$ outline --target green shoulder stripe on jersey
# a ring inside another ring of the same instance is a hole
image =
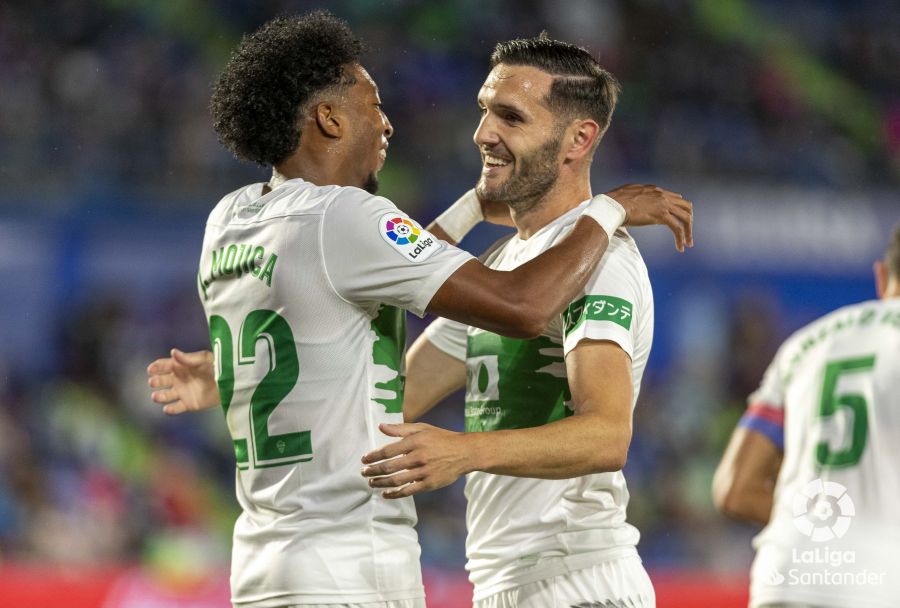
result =
[[[564,313],[564,332],[566,336],[586,321],[609,321],[617,324],[629,331],[632,320],[633,306],[631,302],[618,297],[603,295],[588,295],[572,303]]]
[[[567,404],[571,399],[565,368],[562,345],[546,337],[529,340],[516,340],[488,332],[469,334],[467,350],[467,384],[465,413],[466,431],[470,432],[537,427],[573,414]]]

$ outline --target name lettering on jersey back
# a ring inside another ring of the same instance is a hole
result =
[[[278,257],[274,252],[267,254],[263,247],[244,243],[227,245],[210,251],[210,264],[206,276],[202,275],[203,268],[198,275],[198,281],[205,299],[207,290],[214,281],[224,278],[241,278],[245,276],[251,276],[271,287],[273,275]]]
[[[879,317],[876,308],[866,308],[853,310],[845,314],[836,316],[826,323],[822,323],[815,326],[799,339],[799,343],[789,361],[784,377],[784,383],[787,384],[792,378],[799,364],[809,352],[835,334],[854,327],[863,327],[874,323],[900,329],[900,311],[888,310]]]

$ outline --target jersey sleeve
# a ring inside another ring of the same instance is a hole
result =
[[[437,290],[461,265],[473,258],[470,254],[436,238],[385,198],[371,195],[359,189],[342,188],[326,209],[322,222],[321,244],[326,272],[336,292],[347,301],[355,303],[381,302],[403,308],[421,316]]]
[[[428,340],[438,349],[461,362],[466,360],[468,334],[468,325],[444,318],[439,318],[426,327],[424,333]]]
[[[630,256],[625,246],[620,244],[615,250],[607,252],[583,291],[565,310],[562,318],[564,342],[564,354],[568,354],[582,339],[608,340],[617,344],[633,359],[637,321],[635,317],[642,308],[641,273],[645,271],[638,255]]]
[[[784,396],[785,388],[783,375],[780,363],[783,346],[764,374],[760,387],[748,397],[748,406],[737,425],[761,433],[770,439],[779,449],[783,450],[784,442]]]

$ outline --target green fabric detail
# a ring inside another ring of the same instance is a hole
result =
[[[473,432],[536,427],[571,415],[572,411],[567,405],[571,400],[561,345],[546,337],[529,340],[517,340],[486,332],[478,332],[468,336],[467,360],[466,431]]]
[[[568,335],[587,320],[598,321],[608,321],[618,324],[628,331],[631,326],[633,310],[633,304],[619,297],[600,295],[588,295],[571,304],[564,313],[564,335]]]
[[[248,443],[246,439],[233,440],[233,444],[237,463],[240,466],[245,465],[249,462]]]
[[[386,372],[389,379],[381,381],[376,380],[375,389],[392,392],[395,397],[389,398],[373,398],[374,401],[384,406],[386,413],[402,413],[402,407],[405,383],[405,377],[400,373],[406,338],[406,318],[405,311],[396,307],[384,305],[380,308],[377,317],[371,321],[371,329],[376,335],[376,340],[373,345],[372,359],[375,366]]]

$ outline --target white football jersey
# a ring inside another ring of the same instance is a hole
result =
[[[900,298],[847,305],[799,330],[782,345],[768,369],[758,390],[750,396],[748,411],[740,424],[768,435],[778,444],[778,426],[783,425],[784,458],[778,478],[771,521],[753,542],[758,551],[751,574],[752,606],[780,601],[860,608],[900,606],[900,517],[896,510],[900,504],[900,459],[894,449],[900,446]]]
[[[405,308],[421,316],[438,287],[471,256],[436,239],[387,200],[350,187],[318,186],[295,178],[262,195],[263,184],[253,184],[227,195],[213,210],[207,224],[198,277],[199,290],[209,323],[221,399],[237,459],[236,490],[242,513],[235,525],[231,585],[234,605],[266,608],[305,603],[358,603],[423,597],[413,500],[384,500],[360,475],[362,455],[392,440],[377,429],[380,422],[402,423],[405,332]]]
[[[614,341],[631,357],[634,401],[638,396],[642,375],[649,356],[653,331],[653,299],[647,271],[634,240],[622,229],[616,233],[598,267],[582,293],[550,326],[545,335],[533,340],[511,339],[442,319],[430,325],[425,334],[441,350],[467,363],[466,430],[471,432],[536,427],[573,414],[564,358],[583,338]],[[640,533],[625,520],[629,495],[623,475],[620,471],[560,480],[532,479],[475,472],[467,475],[467,565],[477,601],[497,592],[624,555],[634,555]],[[485,263],[492,268],[507,271],[527,262],[558,242],[572,229],[586,203],[555,219],[526,241],[514,236],[486,256]]]

